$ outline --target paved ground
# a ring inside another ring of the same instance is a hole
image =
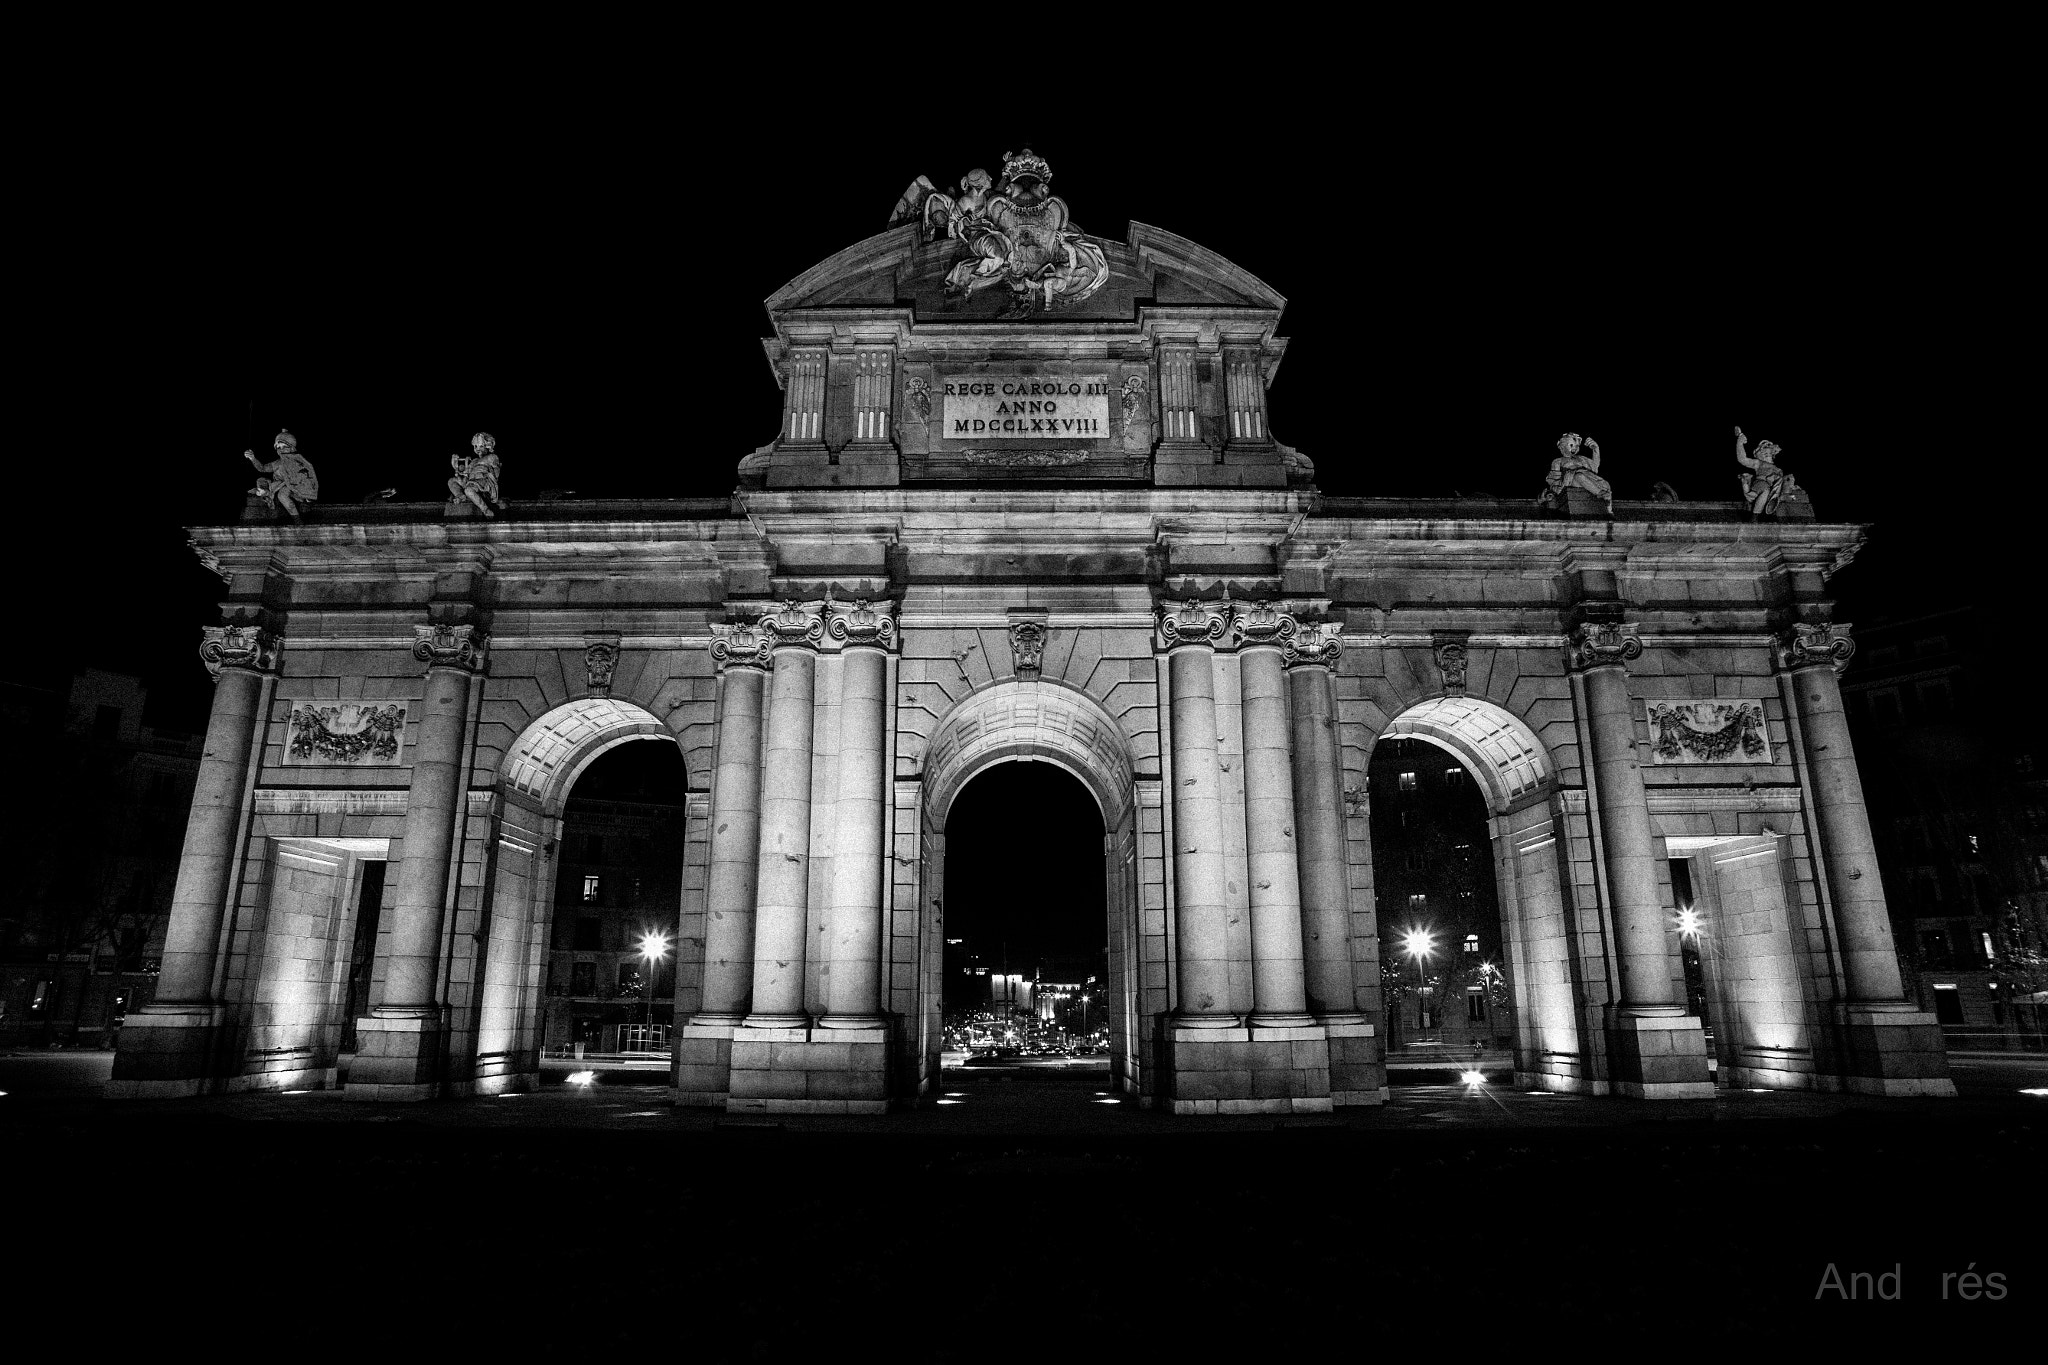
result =
[[[912,1110],[871,1119],[745,1120],[672,1108],[638,1076],[512,1098],[386,1108],[319,1093],[114,1104],[96,1098],[107,1054],[0,1055],[0,1130],[13,1235],[8,1290],[127,1339],[152,1339],[165,1322],[315,1346],[326,1330],[538,1351],[652,1346],[688,1362],[884,1357],[979,1362],[1011,1350],[1116,1351],[1142,1361],[1249,1340],[1258,1358],[1363,1359],[1407,1341],[1451,1352],[1603,1339],[1661,1352],[1708,1340],[1779,1347],[1797,1338],[1896,1348],[1907,1326],[1983,1341],[2043,1317],[2040,1199],[2048,1157],[2048,1100],[2020,1093],[2047,1078],[2042,1060],[1958,1058],[1961,1100],[1892,1102],[1781,1093],[1660,1106],[1444,1084],[1397,1085],[1387,1106],[1328,1118],[1183,1120],[1143,1111],[1050,1071],[951,1072],[947,1092]],[[1900,1301],[1815,1299],[1832,1263],[1843,1276],[1902,1268]],[[2004,1273],[2005,1300],[1942,1298],[1943,1272]]]

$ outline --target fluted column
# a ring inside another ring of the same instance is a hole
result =
[[[1240,1022],[1230,1010],[1228,916],[1213,648],[1229,626],[1223,612],[1191,601],[1161,616],[1160,635],[1169,657],[1175,828],[1174,853],[1179,1000],[1176,1019],[1182,1027],[1230,1027]]]
[[[462,764],[471,676],[483,666],[486,638],[472,625],[416,626],[414,657],[428,665],[413,752],[399,876],[382,998],[370,1013],[379,1019],[429,1019],[438,1017],[437,980],[454,835],[463,797]]]
[[[1301,893],[1296,844],[1297,811],[1294,793],[1283,646],[1298,630],[1294,619],[1263,602],[1234,616],[1233,628],[1239,643],[1254,992],[1253,1024],[1284,1027],[1312,1023],[1305,999]]]
[[[1598,816],[1618,941],[1623,1015],[1659,1016],[1683,1014],[1673,991],[1666,922],[1656,875],[1656,851],[1636,747],[1625,662],[1639,656],[1643,648],[1632,627],[1613,622],[1587,622],[1575,630],[1569,662],[1582,673],[1587,702],[1589,739],[1598,787]]]
[[[1848,999],[1851,1005],[1910,1008],[1906,1002],[1863,793],[1841,699],[1837,673],[1855,652],[1846,625],[1795,625],[1779,643],[1780,664],[1790,673],[1802,733],[1807,772],[1841,947]]]
[[[831,912],[825,954],[825,1014],[816,1021],[820,1028],[870,1028],[880,1023],[880,991],[884,846],[884,751],[886,735],[887,650],[895,632],[892,618],[861,600],[849,611],[833,614],[829,628],[834,638],[844,642],[841,667],[840,737]]]
[[[762,780],[761,736],[763,691],[772,653],[767,636],[756,624],[714,625],[713,659],[723,673],[714,782],[702,1005],[692,1022],[737,1024],[748,1009],[752,986]]]
[[[1355,968],[1352,960],[1341,757],[1333,672],[1342,647],[1341,623],[1301,627],[1285,648],[1291,702],[1294,809],[1303,927],[1307,1007],[1324,1021],[1357,1022]]]
[[[816,650],[824,632],[821,617],[792,602],[760,622],[770,641],[773,659],[769,682],[767,757],[762,779],[760,827],[757,864],[751,1012],[745,1022],[756,1027],[803,1027],[807,1022],[803,1004],[807,922]]]
[[[205,628],[200,653],[215,678],[216,689],[178,870],[154,1004],[144,1011],[160,1013],[211,1006],[218,947],[242,816],[248,764],[260,721],[264,674],[275,670],[282,640],[259,627],[228,626]]]

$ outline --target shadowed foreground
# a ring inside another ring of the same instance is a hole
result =
[[[1362,1123],[1220,1126],[1121,1111],[1080,1090],[961,1081],[956,1105],[903,1115],[893,1130],[814,1121],[782,1128],[674,1111],[642,1085],[418,1107],[352,1105],[323,1094],[121,1106],[54,1091],[0,1098],[0,1141],[12,1155],[15,1226],[43,1230],[10,1275],[12,1291],[80,1310],[96,1328],[145,1333],[170,1322],[236,1324],[307,1346],[350,1323],[479,1346],[578,1347],[663,1344],[689,1361],[799,1360],[846,1339],[879,1358],[969,1361],[1007,1343],[1132,1348],[1141,1360],[1184,1338],[1212,1347],[1243,1338],[1281,1354],[1327,1339],[1358,1359],[1385,1339],[1502,1342],[1617,1329],[1663,1341],[1823,1331],[1872,1342],[1906,1322],[2012,1332],[2041,1311],[2041,1280],[2031,1200],[2047,1155],[2048,1101],[1997,1098],[1770,1108],[1791,1095],[1656,1113],[1640,1105],[1484,1094],[1461,1086],[1410,1086]],[[1815,1302],[1828,1263],[1842,1271],[1903,1269],[1901,1302]],[[2008,1276],[2004,1302],[1940,1300],[1941,1276],[1970,1264]],[[1087,1117],[1020,1136],[1005,1121],[1064,1107]]]

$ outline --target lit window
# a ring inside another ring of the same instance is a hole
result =
[[[1992,937],[1988,932],[1981,932],[1980,936],[1986,961],[1995,961],[1996,953]]]
[[[1480,951],[1479,937],[1475,934],[1468,934],[1464,940],[1464,952],[1476,954]]]
[[[1444,769],[1444,779],[1447,783],[1454,784],[1463,777],[1464,771],[1461,767],[1454,765]]]
[[[1403,792],[1414,792],[1417,788],[1417,773],[1413,771],[1401,771],[1398,777],[1399,790]]]
[[[587,903],[596,902],[599,896],[600,882],[600,877],[596,875],[586,875],[583,879],[582,899]]]
[[[1467,993],[1468,1022],[1482,1022],[1486,1019],[1485,998],[1482,988],[1470,987]]]
[[[1426,910],[1427,896],[1422,893],[1415,893],[1408,896],[1408,904],[1411,911],[1418,912]]]

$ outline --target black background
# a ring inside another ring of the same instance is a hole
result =
[[[938,106],[915,118],[769,112],[718,83],[589,97],[534,83],[516,101],[453,84],[427,97],[357,89],[347,102],[262,96],[163,102],[51,154],[52,191],[34,199],[42,254],[21,285],[51,306],[33,317],[18,396],[41,439],[16,462],[14,498],[42,574],[90,624],[65,651],[17,650],[9,674],[50,683],[84,662],[142,673],[158,726],[201,728],[209,691],[193,650],[220,588],[183,547],[183,526],[234,519],[253,477],[239,453],[289,426],[318,470],[330,505],[394,486],[402,499],[441,499],[448,455],[480,428],[498,435],[509,497],[562,487],[593,495],[723,495],[739,458],[775,435],[781,399],[760,350],[766,295],[820,259],[882,228],[895,197],[920,172],[943,186],[1030,143],[1084,230],[1118,237],[1133,218],[1184,234],[1236,261],[1286,295],[1289,353],[1270,396],[1275,434],[1311,455],[1329,494],[1535,494],[1560,430],[1591,433],[1620,498],[1643,497],[1661,479],[1689,497],[1735,497],[1730,427],[1779,442],[1823,518],[1872,522],[1872,546],[1837,582],[1850,621],[1924,604],[2025,599],[2042,477],[2011,406],[2030,374],[2006,168],[1948,93],[1880,74],[1820,91],[1765,75],[1554,89],[1533,69],[1508,86],[1279,86],[1264,118],[1115,119],[1063,99]]]

